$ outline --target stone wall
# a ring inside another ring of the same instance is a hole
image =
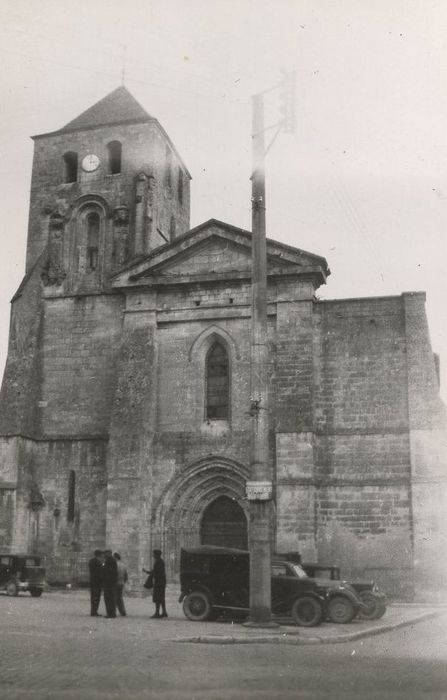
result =
[[[50,286],[41,291],[39,268],[31,272],[14,305],[10,349],[3,391],[12,404],[10,413],[3,407],[3,441],[0,447],[0,480],[7,509],[15,509],[13,533],[0,523],[4,544],[9,539],[18,548],[36,547],[47,556],[51,580],[86,579],[86,560],[96,546],[118,548],[128,564],[134,590],[139,590],[142,566],[148,566],[152,547],[163,548],[171,580],[177,577],[180,546],[200,543],[200,522],[206,508],[222,494],[234,499],[247,512],[243,486],[250,473],[250,280],[187,281],[187,275],[219,268],[219,256],[227,257],[226,245],[212,245],[181,258],[183,280],[150,284],[103,294],[67,295]],[[313,299],[313,285],[305,278],[272,279],[269,288],[270,458],[275,481],[277,550],[300,550],[305,559],[340,565],[344,576],[375,578],[389,594],[409,597],[421,590],[424,570],[433,565],[446,542],[444,519],[446,492],[445,433],[422,297],[412,296],[320,302]],[[231,404],[229,421],[206,421],[206,352],[217,338],[226,346],[230,365]],[[75,516],[67,520],[69,473],[76,474]],[[438,587],[444,573],[440,565],[433,588]],[[231,264],[241,265],[240,256],[230,253]]]
[[[43,434],[61,436],[107,436],[109,430],[111,406],[115,392],[117,364],[121,335],[123,300],[120,294],[113,295],[45,298],[44,336],[41,344],[42,362],[40,395],[39,400],[40,423]]]
[[[175,221],[175,236],[182,234],[189,229],[190,199],[189,193],[190,177],[172,149],[172,184],[167,189],[165,179],[167,139],[155,122],[145,124],[134,124],[111,126],[80,131],[57,133],[35,137],[35,145],[31,191],[26,270],[30,270],[44,250],[48,240],[48,219],[50,212],[58,212],[67,223],[71,214],[71,207],[84,196],[100,196],[112,207],[125,206],[131,211],[130,232],[130,255],[148,252],[150,241],[158,239],[157,228],[169,241],[171,216]],[[144,201],[144,219],[150,219],[151,233],[148,229],[145,249],[135,250],[136,222],[135,214],[137,178],[140,173],[153,178],[152,200]],[[115,140],[122,142],[122,169],[120,174],[109,174],[107,168],[107,144]],[[71,151],[78,154],[78,180],[72,183],[65,183],[63,155]],[[84,156],[93,153],[100,157],[99,169],[89,173],[82,170],[81,163]],[[184,185],[183,200],[179,201],[177,186],[179,167],[182,171]],[[165,242],[161,237],[159,244]]]

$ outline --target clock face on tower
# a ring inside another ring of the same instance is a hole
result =
[[[98,168],[100,161],[97,155],[93,154],[87,154],[82,161],[82,167],[84,171],[88,172],[92,172]]]

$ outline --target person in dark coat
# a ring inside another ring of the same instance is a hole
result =
[[[113,555],[111,550],[106,550],[104,553],[105,557],[103,571],[104,598],[106,609],[106,618],[116,618],[116,591],[118,576],[117,562]]]
[[[154,563],[152,570],[142,569],[152,577],[153,585],[153,601],[155,604],[155,613],[150,617],[153,619],[163,618],[168,617],[165,601],[166,578],[164,561],[161,557],[162,552],[158,549],[153,549]],[[162,611],[160,615],[160,606]]]
[[[103,552],[98,549],[94,551],[94,557],[89,560],[90,591],[91,609],[90,616],[99,616],[98,611],[103,583],[103,565],[104,561]]]
[[[121,561],[121,557],[119,553],[115,552],[113,555],[117,563],[117,575],[116,598],[116,602],[117,608],[121,616],[127,616],[123,596],[125,585],[128,580],[128,576],[127,569],[123,562]]]

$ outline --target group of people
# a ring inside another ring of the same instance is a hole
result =
[[[123,596],[125,585],[128,580],[128,573],[119,553],[108,550],[103,551],[96,549],[93,558],[89,561],[91,616],[101,616],[98,612],[101,596],[103,592],[107,618],[116,618],[117,610],[122,617],[127,615]],[[155,607],[155,613],[150,617],[154,619],[168,617],[166,609],[165,599],[166,579],[164,562],[161,556],[161,550],[157,549],[153,551],[154,561],[153,568],[149,570],[143,569],[145,573],[149,574],[149,583],[146,587],[152,588]]]

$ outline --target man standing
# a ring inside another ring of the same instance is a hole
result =
[[[89,560],[90,589],[91,609],[90,616],[99,616],[98,611],[103,583],[103,566],[104,560],[102,551],[98,549],[94,551],[94,557]]]
[[[116,589],[118,576],[117,563],[116,559],[113,557],[111,549],[104,552],[105,557],[104,566],[104,598],[106,609],[106,618],[116,618]]]
[[[116,604],[119,612],[121,616],[126,616],[126,611],[123,598],[123,593],[125,584],[128,580],[128,576],[126,567],[121,560],[121,555],[117,552],[113,555],[117,563],[117,575],[116,598]]]
[[[162,552],[158,549],[153,549],[154,565],[152,571],[143,570],[152,577],[153,585],[153,601],[155,604],[155,613],[150,617],[153,619],[168,617],[166,609],[165,600],[166,579],[164,562],[161,556]],[[163,612],[160,615],[160,605]]]

